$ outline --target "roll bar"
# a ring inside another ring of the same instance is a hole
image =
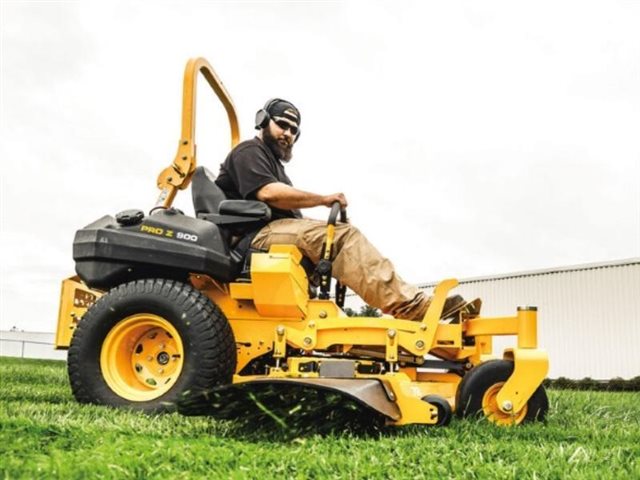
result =
[[[179,142],[178,151],[172,164],[161,172],[157,180],[158,187],[161,191],[154,208],[166,208],[170,207],[178,190],[182,190],[188,187],[197,164],[196,158],[195,132],[197,79],[199,72],[203,75],[223,105],[227,113],[231,132],[231,148],[238,144],[240,135],[239,126],[236,111],[230,96],[222,82],[206,59],[199,57],[188,60],[184,71],[181,138]]]

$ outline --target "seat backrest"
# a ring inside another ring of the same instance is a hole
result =
[[[222,201],[226,200],[225,194],[215,182],[215,175],[203,166],[200,166],[196,168],[192,178],[192,198],[196,216],[207,213],[216,214],[219,212],[219,206]]]

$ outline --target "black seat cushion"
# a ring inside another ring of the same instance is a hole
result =
[[[215,213],[219,212],[220,203],[227,199],[225,194],[215,182],[215,175],[204,167],[201,166],[196,168],[192,178],[192,198],[196,216],[200,216],[200,214]]]
[[[267,204],[261,201],[241,200],[224,200],[219,205],[219,213],[222,215],[229,215],[254,218],[269,221],[271,218],[271,210]]]

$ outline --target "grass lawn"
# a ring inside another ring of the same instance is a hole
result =
[[[298,436],[288,434],[270,424],[239,428],[236,424],[203,417],[183,417],[177,414],[153,416],[76,403],[71,395],[64,362],[0,358],[0,478],[164,478],[308,478],[586,478],[603,479],[640,478],[640,393],[548,391],[551,405],[547,423],[507,428],[496,427],[482,420],[464,421],[455,419],[445,428],[408,427],[385,430],[375,436],[360,436],[348,433],[325,436],[309,434]]]

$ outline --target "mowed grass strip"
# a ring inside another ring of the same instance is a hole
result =
[[[232,422],[215,421],[205,417],[184,417],[177,414],[152,416],[103,407],[76,404],[70,392],[63,362],[0,358],[0,478],[266,478],[380,478],[640,478],[640,395],[636,393],[549,391],[551,407],[547,423],[508,428],[495,427],[483,420],[464,421],[454,420],[447,428],[427,428],[419,426],[386,429],[374,436],[360,436],[348,432],[326,436],[308,434],[297,436],[273,423],[239,427]]]

